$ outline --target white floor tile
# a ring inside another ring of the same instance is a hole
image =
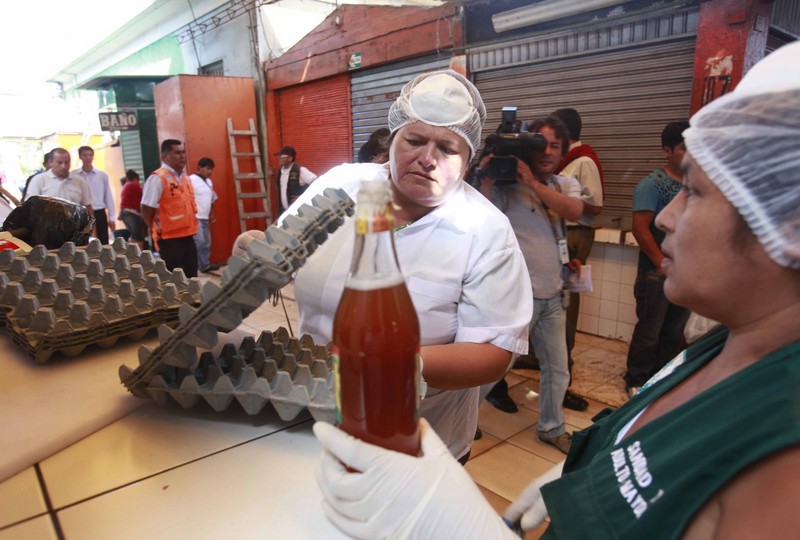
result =
[[[0,540],[58,540],[58,536],[53,526],[52,521],[49,515],[45,515],[24,522],[5,529],[0,530]]]
[[[0,527],[4,527],[12,523],[18,522],[48,512],[34,468],[30,467],[6,480],[0,484]]]
[[[326,518],[320,504],[322,497],[314,479],[314,469],[318,463],[320,447],[310,430],[310,422],[191,463],[114,491],[58,512],[59,519],[66,538],[128,540],[190,538],[194,540],[232,538],[239,540],[272,538],[300,540],[345,538]]]
[[[269,404],[259,415],[249,416],[234,401],[228,410],[217,414],[204,404],[199,404],[192,409],[184,410],[177,406],[161,407],[151,403],[122,419],[41,462],[41,468],[53,506],[57,509],[209,455],[308,419],[310,415],[305,410],[292,423],[282,422]]]

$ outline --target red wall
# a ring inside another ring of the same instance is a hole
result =
[[[217,263],[225,262],[230,255],[234,241],[241,231],[226,122],[229,117],[233,119],[234,129],[248,129],[248,118],[256,119],[254,81],[250,78],[179,75],[155,85],[154,93],[157,127],[159,142],[170,137],[184,142],[187,152],[187,173],[196,173],[198,160],[203,157],[211,157],[216,164],[211,178],[219,198],[214,207],[216,222],[211,225],[212,242],[211,261]],[[256,171],[254,157],[239,157],[239,172],[251,172]],[[237,151],[252,151],[249,137],[236,137]],[[266,228],[265,220],[248,220],[248,228]],[[256,201],[248,201],[252,207],[245,210],[255,211]],[[247,187],[243,185],[244,191],[257,191]],[[242,181],[254,183],[254,179]]]
[[[695,57],[691,109],[692,114],[717,97],[731,91],[736,86],[748,69],[764,56],[772,7],[772,2],[768,0],[706,0],[701,3]]]

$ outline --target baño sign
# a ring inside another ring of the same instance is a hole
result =
[[[139,130],[137,111],[118,111],[116,112],[99,112],[99,118],[101,129],[105,131],[114,131]]]

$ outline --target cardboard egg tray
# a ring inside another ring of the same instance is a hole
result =
[[[187,279],[181,268],[170,273],[162,259],[158,259],[149,251],[143,251],[135,244],[129,244],[119,237],[112,245],[103,245],[95,239],[85,247],[77,247],[72,243],[65,244],[58,250],[49,251],[41,244],[28,253],[20,255],[11,250],[0,251],[0,319],[15,343],[39,363],[46,363],[54,353],[59,352],[74,357],[91,344],[110,348],[123,336],[137,341],[153,328],[176,323],[180,306],[187,304],[198,305],[200,298],[200,287],[198,279]]]
[[[185,408],[190,408],[205,400],[215,411],[226,410],[235,399],[248,414],[258,414],[270,401],[283,420],[291,420],[304,408],[308,408],[315,420],[334,423],[333,379],[329,347],[315,345],[311,337],[306,335],[299,339],[291,338],[286,328],[280,327],[275,332],[265,331],[257,339],[252,336],[245,337],[238,349],[231,342],[224,345],[218,359],[210,352],[202,353],[196,368],[190,370],[172,367],[163,370],[152,378],[147,387],[147,393],[158,403],[163,405],[173,400]]]
[[[218,344],[221,335],[238,327],[242,320],[288,282],[319,245],[353,213],[354,204],[344,191],[330,188],[299,209],[298,215],[287,217],[279,227],[273,225],[267,229],[265,240],[254,240],[247,246],[247,257],[230,257],[220,285],[206,281],[201,292],[202,301],[198,309],[184,303],[179,310],[179,322],[174,329],[162,325],[158,331],[159,345],[152,350],[142,345],[138,353],[139,364],[134,370],[123,364],[119,371],[121,381],[133,395],[164,403],[169,396],[185,407],[191,407],[202,398],[216,410],[225,409],[235,398],[249,414],[256,414],[269,400],[283,419],[290,420],[306,407],[321,419],[330,419],[333,412],[333,392],[330,371],[327,367],[327,348],[314,345],[307,336],[299,340],[290,340],[285,330],[262,334],[255,345],[247,341],[236,351],[235,345],[225,342],[221,357],[215,360],[209,351],[198,354],[198,349],[208,351]]]

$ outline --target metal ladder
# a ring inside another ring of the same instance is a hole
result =
[[[249,130],[234,130],[232,118],[227,118],[227,127],[231,156],[241,231],[245,232],[248,228],[246,223],[247,219],[265,219],[264,227],[258,227],[264,230],[270,223],[271,215],[269,209],[269,199],[267,186],[262,166],[261,157],[254,120],[249,118]],[[239,157],[250,157],[254,159],[256,167],[256,172],[241,173],[239,169]],[[236,138],[244,136],[250,136],[252,151],[238,151],[236,145]],[[247,198],[261,202],[261,210],[248,212],[244,209],[244,202]],[[245,185],[248,189],[243,189],[242,180],[245,180]]]

